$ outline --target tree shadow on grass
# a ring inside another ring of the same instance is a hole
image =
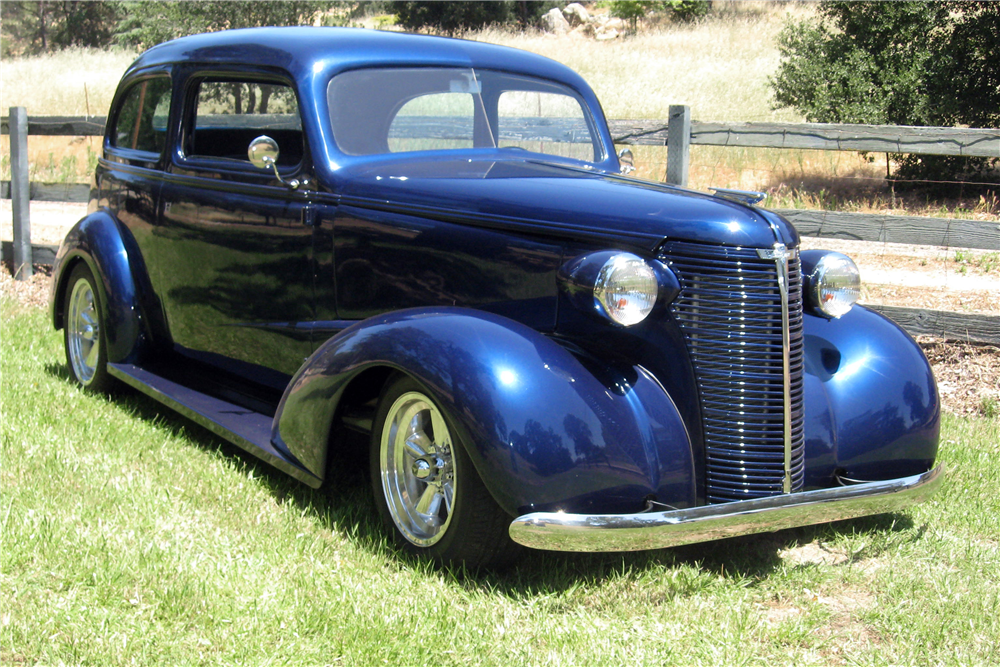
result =
[[[857,534],[867,536],[866,544],[921,539],[923,529],[909,535],[915,523],[906,514],[892,513],[651,551],[612,553],[584,553],[552,552],[524,549],[519,561],[504,571],[474,571],[458,567],[436,568],[395,546],[387,537],[378,517],[369,484],[366,436],[350,433],[346,437],[353,438],[322,488],[314,490],[143,394],[123,385],[112,396],[112,403],[129,416],[146,421],[201,448],[238,463],[239,470],[266,488],[279,504],[291,503],[301,515],[311,517],[322,527],[347,538],[356,546],[382,558],[388,566],[427,572],[428,576],[445,576],[464,589],[517,599],[568,593],[582,586],[599,586],[615,579],[654,576],[664,578],[663,596],[674,597],[692,595],[704,589],[708,577],[753,587],[788,565],[781,553],[814,542],[832,542],[840,536]],[[45,371],[60,379],[71,381],[64,364],[48,364]],[[848,562],[868,556],[864,549],[849,556]]]

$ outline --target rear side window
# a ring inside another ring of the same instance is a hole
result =
[[[188,145],[185,152],[188,157],[221,158],[249,163],[247,152],[250,142],[258,136],[266,135],[277,141],[280,149],[279,166],[297,165],[303,157],[303,134],[298,102],[293,87],[280,83],[256,81],[207,79],[198,82],[194,126],[188,136]]]
[[[111,138],[112,145],[116,147],[158,155],[162,154],[166,143],[166,130],[170,111],[171,91],[171,82],[169,77],[163,76],[144,80],[132,86],[125,95],[119,108]]]

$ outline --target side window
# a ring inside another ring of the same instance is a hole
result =
[[[518,147],[537,152],[585,160],[596,160],[593,140],[580,103],[574,98],[564,94],[523,90],[512,90],[501,93],[498,103],[499,147]]]
[[[193,128],[189,133],[185,152],[188,157],[224,158],[249,163],[247,149],[253,138],[267,134],[278,143],[280,150],[278,166],[295,166],[302,160],[304,149],[302,127],[296,95],[290,86],[278,83],[235,80],[206,79],[199,82],[195,100],[196,108]]]
[[[171,80],[167,77],[163,76],[144,80],[132,86],[126,94],[118,109],[114,130],[111,135],[111,144],[116,147],[159,155],[163,152],[170,109],[171,89]]]

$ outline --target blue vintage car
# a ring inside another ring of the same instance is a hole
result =
[[[120,380],[315,488],[346,468],[369,467],[376,504],[393,539],[404,548],[440,562],[497,567],[527,548],[579,551],[651,549],[890,511],[927,497],[938,485],[939,402],[933,376],[918,346],[891,321],[856,304],[860,281],[854,262],[839,253],[799,250],[799,237],[786,220],[759,207],[753,194],[727,191],[712,195],[626,177],[597,98],[580,76],[554,61],[514,49],[453,39],[347,29],[266,28],[185,37],[148,50],[125,73],[112,104],[88,214],[70,231],[57,256],[52,287],[52,322],[63,331],[70,373],[86,389],[103,390]]]

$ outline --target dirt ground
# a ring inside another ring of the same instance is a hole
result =
[[[828,249],[848,254],[857,262],[863,279],[862,303],[906,306],[984,314],[1000,314],[1000,260],[995,253],[924,246],[911,246],[809,238],[803,240],[803,247]],[[980,414],[1000,418],[1000,347],[920,337],[918,341],[934,367],[944,408],[956,414]],[[86,213],[86,204],[31,202],[32,243],[57,245],[71,225]],[[30,281],[14,281],[6,264],[0,274],[0,293],[12,295],[22,303],[41,307],[47,303],[48,293],[47,269],[36,267],[36,276]],[[10,200],[0,200],[0,239],[12,240]]]

